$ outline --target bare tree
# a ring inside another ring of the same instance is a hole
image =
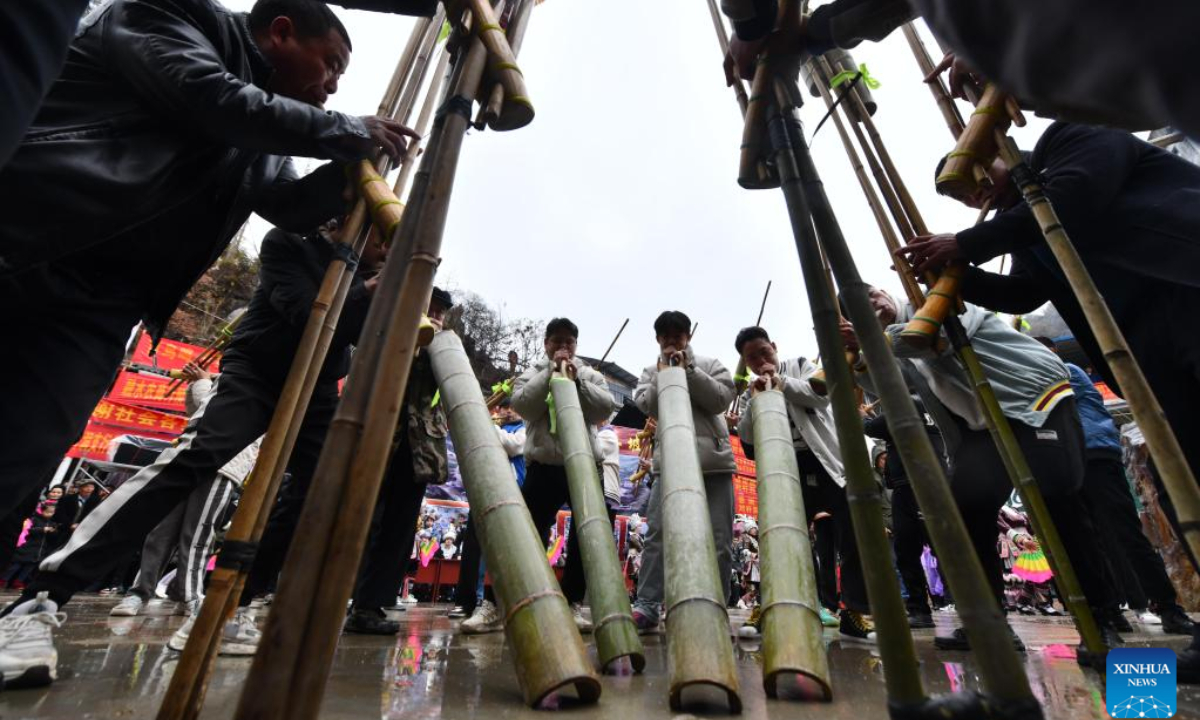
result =
[[[473,368],[482,385],[486,388],[510,377],[509,352],[516,353],[516,372],[523,371],[543,355],[542,336],[544,321],[522,318],[505,321],[499,311],[478,295],[469,291],[455,290],[456,305],[448,316],[446,326],[460,336]]]

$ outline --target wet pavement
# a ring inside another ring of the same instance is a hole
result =
[[[387,720],[544,718],[556,714],[584,720],[596,718],[681,718],[667,707],[666,652],[663,636],[646,636],[647,666],[644,676],[605,677],[604,693],[598,706],[573,706],[566,701],[556,713],[524,708],[503,635],[465,636],[455,633],[456,622],[445,618],[446,606],[418,605],[396,616],[404,622],[400,637],[344,636],[339,646],[321,717],[333,720],[375,718]],[[153,718],[178,660],[165,643],[184,618],[163,615],[152,603],[149,614],[134,618],[109,618],[108,613],[116,598],[81,597],[67,606],[68,622],[55,636],[59,654],[59,680],[47,689],[0,692],[0,718],[114,719],[137,720]],[[832,704],[807,704],[766,699],[762,687],[757,641],[736,640],[744,716],[758,718],[816,719],[886,718],[882,664],[872,647],[842,643],[834,630],[826,630],[834,694]],[[1105,718],[1102,676],[1076,666],[1073,647],[1077,637],[1067,619],[1012,616],[1013,625],[1028,647],[1025,666],[1049,720]],[[933,629],[915,633],[927,691],[938,694],[978,686],[977,666],[970,654],[936,652],[932,646]],[[211,683],[203,718],[231,718],[251,659],[221,657]],[[1139,631],[1125,636],[1130,646],[1186,646],[1187,638],[1163,635],[1158,628],[1134,626]],[[1200,718],[1200,688],[1180,687],[1178,718]],[[941,632],[948,632],[955,620],[954,614],[934,613]],[[737,625],[746,613],[734,611]]]

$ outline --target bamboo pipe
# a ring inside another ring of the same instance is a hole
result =
[[[868,299],[868,294],[830,206],[793,112],[786,122],[786,131],[772,134],[782,144],[778,155],[789,181],[783,184],[823,354],[830,358],[842,351],[836,313],[824,284],[817,237],[828,256],[886,414],[893,435],[925,516],[927,529],[943,561],[946,577],[959,604],[960,614],[972,641],[986,687],[999,703],[1020,708],[1030,716],[1041,716],[1020,660],[1012,646],[1001,610],[990,590],[977,556],[954,551],[970,543],[938,459]],[[861,445],[862,424],[854,402],[848,366],[831,362],[826,368],[840,440],[845,454],[855,531],[865,564],[873,557],[870,549],[883,540],[882,520],[861,503],[877,492],[865,450]],[[914,657],[894,572],[888,567],[885,572],[865,572],[877,628],[893,712],[904,705],[928,705],[939,700],[925,700]],[[858,522],[860,516],[879,530],[872,532]],[[981,717],[977,711],[962,713],[966,717]],[[879,557],[888,557],[885,546]]]
[[[260,538],[308,403],[325,358],[353,276],[353,267],[347,265],[344,257],[335,253],[320,287],[267,432],[253,473],[248,479],[223,550],[209,582],[207,593],[158,714],[158,720],[192,720],[199,715],[221,638],[221,627],[235,611],[251,562],[231,562],[228,553],[240,543],[252,551]],[[351,245],[355,256],[361,252],[367,236],[361,230],[365,220],[365,204],[360,199],[337,242]],[[398,92],[399,79],[408,74],[405,58],[400,59],[384,99]]]
[[[601,668],[606,671],[614,669],[619,658],[628,658],[635,672],[641,673],[645,666],[645,655],[634,620],[616,548],[591,440],[575,381],[567,372],[565,360],[549,382],[557,423],[557,439],[562,451],[568,482],[573,524],[581,555],[594,622],[594,639]]]
[[[398,61],[397,68],[390,80],[375,114],[386,117],[394,117],[396,105],[413,67],[419,47],[426,35],[432,22],[432,18],[420,17],[416,21]]]
[[[762,591],[763,683],[768,697],[777,697],[781,680],[788,675],[797,674],[809,679],[815,687],[814,697],[825,701],[832,698],[828,661],[825,651],[806,512],[786,402],[779,382],[773,388],[753,395],[750,406],[753,421],[759,508]]]
[[[545,558],[543,538],[538,536],[478,389],[477,381],[458,337],[450,331],[440,332],[428,350],[457,449],[460,469],[474,508],[473,515],[499,603],[506,613],[505,631],[514,655],[518,680],[527,703],[535,707],[545,696],[573,682],[580,697],[594,703],[602,690],[571,617],[570,609]],[[610,532],[606,541],[613,546]]]
[[[662,531],[663,537],[668,649],[669,705],[673,711],[682,712],[684,691],[694,686],[709,686],[724,690],[731,712],[741,712],[737,670],[729,637],[729,620],[726,608],[725,578],[720,579],[703,477],[695,447],[695,430],[685,369],[677,365],[661,368],[657,377],[658,407],[658,438],[660,467]]]
[[[998,151],[995,131],[1007,129],[1008,118],[1004,111],[1005,95],[993,84],[988,84],[962,134],[958,137],[953,151],[948,154],[944,165],[936,180],[937,191],[958,199],[966,198],[977,190],[979,185],[975,171],[976,167],[987,168],[995,158]]]
[[[518,56],[534,5],[534,0],[516,0],[517,4],[515,9],[511,15],[505,30],[505,34],[514,56]],[[490,84],[491,89],[485,103],[481,106],[476,125],[481,128],[487,126],[496,129],[502,129],[496,127],[504,115],[504,107],[505,97],[504,86],[497,81]],[[483,87],[490,87],[487,83]]]
[[[439,36],[445,20],[445,9],[441,5],[429,23],[423,36],[412,64],[412,70],[408,81],[398,97],[391,115],[402,118],[404,123],[408,122],[431,65],[433,53],[437,50]]]
[[[434,71],[434,75],[419,113],[415,129],[421,137],[425,138],[434,109],[441,101],[441,91],[445,83],[451,54],[443,47]],[[393,192],[397,197],[401,196],[422,151],[423,143],[422,139],[415,139],[407,146],[402,165],[393,186]]]
[[[517,64],[515,54],[498,22],[492,7],[487,0],[469,0],[474,29],[487,48],[491,71],[497,75],[504,88],[505,98],[501,115],[490,125],[493,130],[504,131],[518,129],[530,123],[534,117],[534,109],[524,82],[523,75]]]
[[[1001,158],[1009,168],[1013,181],[1022,193],[1081,306],[1103,354],[1129,404],[1176,511],[1184,537],[1194,557],[1200,557],[1200,491],[1177,438],[1114,318],[1035,175],[1024,161],[1015,143],[1008,137],[1001,138],[997,136]]]
[[[730,50],[730,40],[719,9],[716,0],[707,0],[709,11],[723,56],[728,55]],[[732,87],[741,112],[743,116],[747,113],[749,100],[744,84],[740,78],[736,78]]]
[[[343,596],[336,618],[325,618],[324,624],[312,616],[319,585],[325,593],[349,594],[352,578],[335,586],[331,578],[320,578],[321,573],[356,571],[359,554],[328,564],[325,560],[345,497],[350,494],[350,475],[356,454],[361,457],[359,441],[375,387],[375,375],[383,357],[394,358],[406,374],[412,360],[400,354],[384,355],[386,333],[405,295],[422,294],[417,282],[406,282],[412,253],[416,252],[415,231],[427,212],[431,196],[442,188],[431,179],[433,167],[447,161],[452,167],[457,155],[447,158],[441,151],[443,143],[454,143],[452,128],[458,131],[461,112],[443,114],[435,126],[410,198],[411,211],[406,213],[393,241],[394,247],[382,273],[342,397],[331,424],[314,476],[324,481],[312,484],[299,524],[309,532],[298,534],[292,544],[259,649],[252,666],[248,686],[271,690],[243,694],[238,709],[238,718],[312,718],[319,710],[325,677],[320,671],[306,685],[303,672],[312,672],[313,663],[326,663],[330,654],[308,646],[314,634],[327,633],[332,619],[334,641],[347,602]],[[485,54],[480,44],[472,41],[469,57],[457,64],[453,94],[462,95],[466,66],[471,66],[470,90],[477,85]],[[428,302],[428,287],[419,302],[409,297],[409,303]],[[399,397],[389,397],[399,411]],[[355,540],[362,533],[351,529]]]
[[[193,362],[199,367],[204,368],[211,364],[229,343],[245,312],[243,312],[221,327],[217,336],[202,352]],[[185,382],[181,375],[164,390],[163,398],[168,398]]]
[[[931,92],[950,133],[957,140],[966,125],[952,97],[939,76],[925,81]],[[932,75],[936,67],[929,56],[924,44],[912,22],[906,22],[900,27],[908,44],[917,58],[922,76],[927,78]]]
[[[910,633],[897,578],[889,566],[883,569],[883,559],[891,557],[883,524],[881,500],[862,438],[862,423],[857,411],[849,365],[836,360],[844,355],[839,329],[840,315],[833,299],[833,290],[823,268],[821,247],[814,233],[813,217],[797,165],[793,139],[785,124],[789,122],[777,107],[773,116],[772,138],[776,151],[776,161],[811,308],[821,356],[830,360],[825,365],[825,382],[830,398],[847,478],[846,489],[873,617],[876,621],[877,640],[884,666],[889,704],[910,707],[924,703],[927,698],[918,670],[919,665]],[[784,101],[783,95],[777,95],[777,104]]]
[[[745,189],[771,189],[779,186],[779,181],[776,173],[770,170],[764,161],[769,151],[767,132],[767,108],[771,91],[770,86],[772,73],[765,55],[759,57],[744,117],[745,121],[741,146],[738,179],[738,184]]]

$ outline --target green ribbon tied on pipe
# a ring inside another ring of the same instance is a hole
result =
[[[546,398],[546,403],[548,407],[549,431],[551,435],[557,435],[557,423],[556,408],[553,393],[549,393]]]
[[[742,375],[734,374],[733,379],[737,382],[742,382],[747,384],[750,384],[752,377],[749,372]]]
[[[448,21],[444,21],[436,41],[440,43],[448,37],[451,31],[451,25]]]
[[[439,404],[440,400],[440,389],[436,390],[431,403],[430,407],[433,408]]]
[[[501,393],[502,392],[506,395],[511,395],[513,390],[511,382],[508,380],[501,381],[503,382],[496,383],[491,386],[491,390],[493,394]]]
[[[862,63],[857,71],[851,70],[840,72],[833,76],[830,81],[830,87],[835,89],[848,82],[853,82],[861,76],[861,82],[866,85],[870,90],[878,89],[881,85],[880,81],[870,75],[866,64]]]

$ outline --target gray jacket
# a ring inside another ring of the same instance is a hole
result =
[[[686,373],[695,426],[697,451],[702,471],[706,474],[715,473],[733,473],[736,469],[724,413],[735,397],[734,384],[730,372],[716,359],[692,355],[690,346],[684,350],[691,359]],[[634,400],[639,409],[654,418],[658,416],[657,391],[658,364],[644,368],[634,395]],[[653,468],[657,468],[659,449],[656,441]]]
[[[557,437],[550,432],[550,418],[548,400],[550,393],[550,380],[555,369],[549,358],[544,358],[518,377],[514,384],[511,406],[524,419],[526,426],[526,436],[524,452],[526,461],[552,465],[564,465],[564,459]],[[585,420],[588,424],[593,441],[596,433],[595,425],[601,420],[608,418],[616,407],[606,381],[602,375],[576,357],[572,362],[576,370],[576,383]]]
[[[784,381],[783,391],[792,423],[799,432],[806,447],[814,453],[827,473],[841,487],[845,487],[845,474],[835,426],[828,398],[815,392],[809,380],[818,372],[817,366],[805,358],[780,362],[779,375]],[[743,405],[747,409],[742,413],[738,426],[738,433],[744,444],[754,444],[754,430],[750,396]]]
[[[1072,395],[1069,373],[1061,359],[1035,340],[1009,327],[994,314],[975,305],[966,304],[966,311],[960,319],[993,388],[1005,416],[1035,427],[1041,427],[1059,401]],[[943,406],[962,419],[974,430],[983,430],[988,426],[968,377],[951,348],[920,350],[908,343],[895,341],[914,312],[908,302],[900,302],[896,323],[888,328],[897,357],[912,359],[914,368]]]

